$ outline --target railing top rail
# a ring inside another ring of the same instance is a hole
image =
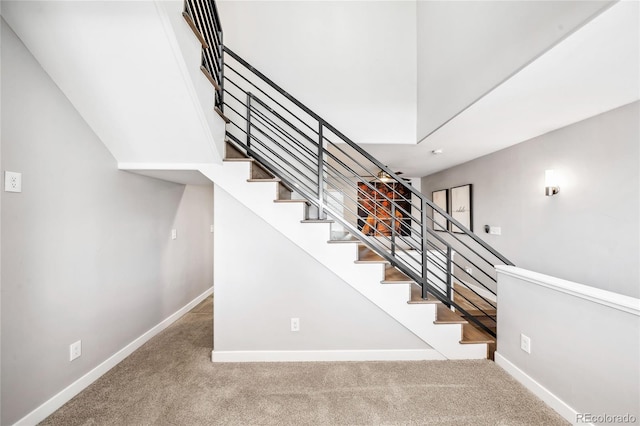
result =
[[[462,235],[466,235],[477,243],[505,265],[512,265],[514,264],[502,255],[442,209],[431,201],[426,196],[411,185],[406,184],[403,179],[358,145],[301,102],[287,92],[228,47],[223,45],[224,52],[229,54],[232,58],[253,73],[287,99],[311,117],[316,120],[342,140],[358,153],[376,166],[390,175],[395,181],[404,185],[421,201],[422,208],[429,207],[446,218],[452,224],[466,232]]]
[[[222,49],[237,61],[252,72],[303,111],[316,120],[363,156],[373,163],[377,167],[389,174],[394,179],[400,183],[404,180],[374,157],[367,152],[337,129],[282,88],[262,73],[225,45]],[[425,196],[412,186],[406,185],[417,197],[423,198]]]
[[[221,32],[223,31],[221,22],[217,8],[217,5],[215,1],[211,1],[212,5],[212,8],[214,16],[214,20],[216,24],[216,25]]]

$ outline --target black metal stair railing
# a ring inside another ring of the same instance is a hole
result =
[[[221,23],[215,2],[203,0],[185,0],[183,15],[198,37],[202,45],[202,57],[201,68],[212,82],[216,88],[215,97],[215,103],[216,107],[220,107],[223,102],[223,82],[224,78],[223,59],[223,33]]]
[[[336,222],[339,234],[334,238],[356,238],[407,277],[422,287],[422,298],[433,296],[491,335],[495,336],[497,306],[495,265],[512,263],[426,197],[406,180],[392,171],[222,43],[220,22],[208,22],[204,20],[202,24],[210,27],[203,32],[212,33],[220,29],[220,36],[212,41],[221,43],[212,50],[221,52],[213,59],[218,68],[210,68],[221,78],[216,93],[219,107],[230,121],[227,127],[227,137],[312,205],[320,218],[328,216]],[[187,0],[186,12],[209,7],[212,11],[209,15],[214,21],[218,19],[215,2]]]

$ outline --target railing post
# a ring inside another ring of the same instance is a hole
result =
[[[247,115],[246,120],[247,124],[246,131],[246,139],[247,153],[250,157],[251,155],[251,124],[250,120],[251,116],[251,103],[252,95],[249,91],[247,94]]]
[[[318,185],[318,219],[325,219],[326,215],[324,211],[324,193],[323,189],[324,149],[323,125],[322,121],[319,121],[318,140],[318,167],[317,171]]]
[[[219,53],[219,85],[220,89],[219,92],[220,110],[224,113],[224,56],[223,39],[223,35],[222,30],[218,31],[219,37],[218,39],[220,43],[218,47]]]
[[[427,266],[428,256],[428,250],[427,237],[428,233],[427,206],[426,200],[422,199],[421,207],[422,209],[421,213],[422,229],[422,271],[422,298],[425,299],[428,297],[427,286],[427,274],[428,270]]]
[[[390,220],[391,227],[391,255],[395,260],[396,246],[395,242],[396,234],[396,229],[395,231],[396,225],[396,207],[395,203],[391,203],[391,222]]]
[[[447,298],[449,301],[453,301],[453,273],[452,269],[453,267],[452,250],[451,246],[447,246]]]

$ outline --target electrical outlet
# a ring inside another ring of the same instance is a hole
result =
[[[300,322],[299,318],[291,318],[291,330],[292,332],[296,332],[300,330]]]
[[[470,275],[474,274],[473,273],[473,269],[470,267],[465,267],[465,272]]]
[[[501,227],[493,226],[491,226],[489,232],[492,235],[501,235]]]
[[[214,225],[210,225],[210,232],[213,233],[214,233]]]
[[[15,172],[5,171],[5,192],[14,192],[21,193],[21,173]]]
[[[521,334],[521,349],[527,353],[530,354],[531,352],[531,339],[527,336],[523,334]]]
[[[173,240],[177,239],[177,231],[176,229],[172,229],[171,232],[171,239]]]
[[[82,351],[81,340],[71,344],[69,348],[70,350],[70,361],[72,361],[77,358],[81,356]]]

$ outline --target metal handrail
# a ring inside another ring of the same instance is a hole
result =
[[[495,295],[495,291],[484,281],[495,282],[495,278],[479,265],[480,260],[493,269],[494,264],[488,256],[508,266],[512,263],[410,184],[241,57],[222,42],[222,29],[214,0],[185,0],[185,13],[206,11],[194,20],[210,45],[203,49],[203,65],[217,81],[216,105],[223,111],[233,126],[227,132],[227,137],[316,208],[320,219],[328,214],[365,245],[421,286],[424,298],[431,294],[447,305],[460,311],[467,319],[494,336],[493,330],[470,314],[462,305],[467,305],[495,323],[495,317],[475,302],[494,308],[495,304],[470,286],[456,270],[461,270],[465,262],[481,272],[478,276],[468,275],[479,287]],[[383,171],[393,179],[393,185],[369,181],[379,171]],[[342,194],[350,204],[357,203],[356,211],[346,205],[340,206],[341,211],[336,210],[337,199],[331,192]],[[453,285],[457,284],[470,291],[478,300],[470,300]],[[368,191],[369,203],[360,205],[362,190]],[[444,228],[435,221],[436,213],[446,220]],[[373,229],[371,238],[364,233],[365,222]],[[463,259],[462,263],[453,260],[454,252]],[[451,231],[454,226],[463,232],[458,234]],[[366,212],[366,220],[360,215]]]
[[[228,46],[223,46],[223,50],[249,71],[257,76],[299,108],[322,124],[326,128],[330,130],[361,155],[366,158],[374,164],[380,169],[388,174],[397,182],[403,182],[402,178],[339,131],[316,113],[283,89],[237,54],[231,50]],[[464,231],[463,233],[471,238],[489,252],[506,265],[514,265],[509,260],[486,243],[470,231],[462,224],[429,200],[421,192],[410,186],[406,186],[411,192],[425,202],[431,208],[442,215],[455,226]]]

